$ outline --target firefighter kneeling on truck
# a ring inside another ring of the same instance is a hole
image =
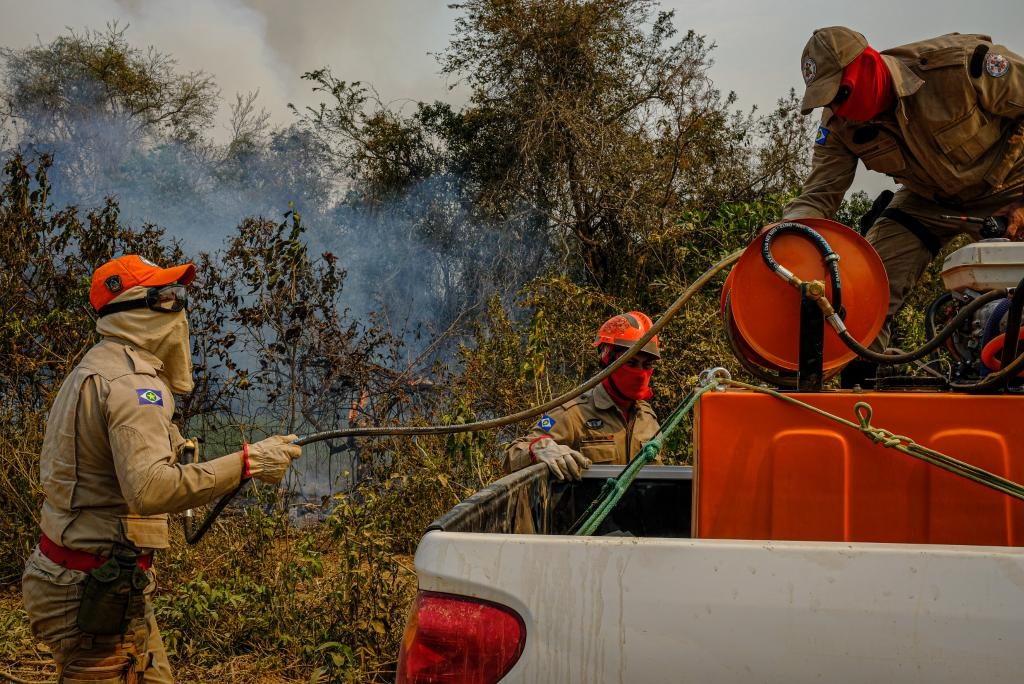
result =
[[[1007,239],[1024,239],[1024,58],[983,35],[952,33],[877,52],[861,33],[840,25],[816,29],[802,51],[800,66],[805,85],[800,114],[823,108],[813,147],[812,168],[797,197],[783,209],[783,221],[833,217],[855,177],[859,160],[869,169],[889,176],[901,186],[880,196],[863,228],[886,268],[890,291],[888,318],[870,348],[879,353],[889,346],[891,322],[931,261],[960,233],[979,240],[980,224],[960,221],[956,215],[1004,218]],[[878,364],[858,359],[843,369],[842,385],[871,387]]]
[[[246,446],[239,452],[201,463],[182,464],[177,461],[187,442],[171,420],[175,404],[172,394],[193,391],[191,352],[186,314],[186,287],[196,276],[192,263],[164,269],[136,255],[127,255],[103,264],[93,275],[89,299],[98,315],[97,330],[102,337],[63,382],[49,414],[40,458],[41,482],[46,497],[41,510],[41,540],[28,559],[23,579],[23,601],[34,635],[49,646],[58,667],[58,682],[161,684],[174,681],[150,601],[156,585],[152,567],[154,550],[168,547],[168,514],[193,508],[233,491],[244,478],[254,477],[271,484],[281,481],[290,463],[302,453],[294,435],[280,435]]]
[[[542,417],[529,434],[509,444],[503,456],[502,465],[506,472],[512,472],[543,461],[557,479],[581,479],[583,471],[593,463],[625,465],[635,458],[644,444],[655,436],[659,429],[659,421],[647,400],[654,396],[649,386],[654,367],[660,356],[660,345],[656,335],[635,355],[593,389],[561,405]],[[599,328],[593,346],[597,348],[603,367],[610,365],[628,348],[650,330],[652,322],[645,314],[634,311],[611,317]],[[653,463],[661,464],[660,455]]]

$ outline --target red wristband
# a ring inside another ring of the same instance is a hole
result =
[[[531,464],[535,464],[538,462],[536,457],[533,452],[533,448],[534,444],[543,439],[554,439],[549,435],[542,435],[537,437],[530,442],[528,447],[528,451],[530,455],[530,460]]]
[[[242,452],[243,466],[243,470],[242,479],[250,479],[251,477],[250,471],[249,452],[249,447],[248,443],[243,443]]]

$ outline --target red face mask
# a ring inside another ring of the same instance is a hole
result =
[[[609,378],[612,386],[611,391],[632,400],[646,400],[654,397],[649,385],[653,373],[653,369],[645,369],[635,368],[625,365],[613,372]]]
[[[849,96],[840,104],[829,105],[833,112],[839,116],[852,121],[861,122],[869,121],[892,105],[895,95],[893,88],[891,75],[880,54],[868,46],[855,60],[845,67],[842,73],[840,92],[845,88],[849,88]]]

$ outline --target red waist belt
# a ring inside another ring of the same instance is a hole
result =
[[[43,534],[40,538],[39,544],[41,552],[52,561],[66,568],[88,573],[107,562],[108,557],[89,553],[60,546]],[[152,564],[153,553],[138,556],[137,564],[143,571],[148,571]]]

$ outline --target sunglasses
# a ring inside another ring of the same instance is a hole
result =
[[[841,85],[832,101],[830,103],[830,108],[842,105],[850,96],[852,92],[851,86],[843,84],[845,85]]]
[[[174,284],[165,286],[149,288],[145,298],[109,304],[101,308],[97,313],[101,317],[113,313],[140,308],[148,308],[157,312],[176,313],[186,308],[188,303],[185,285]]]

